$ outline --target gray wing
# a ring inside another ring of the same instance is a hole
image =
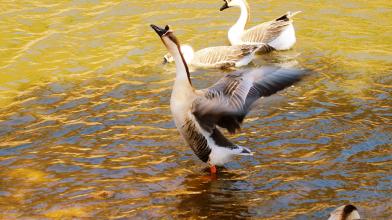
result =
[[[192,106],[192,112],[195,116],[201,126],[208,131],[212,131],[217,125],[222,128],[226,128],[229,132],[234,133],[239,129],[243,120],[250,110],[253,103],[261,97],[269,96],[293,84],[301,79],[305,75],[305,71],[301,70],[285,69],[274,67],[265,67],[249,71],[239,71],[229,74],[224,77],[211,87],[201,91],[200,97],[195,100]]]
[[[194,65],[210,67],[226,67],[234,66],[236,62],[240,60],[246,56],[250,55],[260,48],[261,48],[261,45],[239,45],[237,46],[225,46],[211,47],[200,50],[195,53],[192,63]]]
[[[289,18],[300,12],[290,13],[292,12],[287,12],[287,13],[280,17],[272,21],[262,23],[262,24],[253,27],[245,31],[245,32],[240,39],[244,42],[255,43],[268,43],[272,41],[278,37],[292,22],[293,21]]]

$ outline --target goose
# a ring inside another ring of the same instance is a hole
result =
[[[239,67],[247,65],[252,61],[256,52],[263,53],[267,53],[273,50],[273,48],[266,44],[260,44],[258,45],[247,45],[225,46],[208,47],[194,52],[193,48],[189,45],[181,45],[181,50],[185,60],[187,64],[197,67],[208,68],[222,68]],[[164,56],[164,63],[169,63],[174,62],[174,58],[169,53]]]
[[[303,71],[293,71],[282,69],[275,67],[263,67],[259,69],[249,70],[242,70],[228,74],[211,87],[201,90],[197,90],[193,87],[187,63],[182,53],[179,42],[169,27],[161,28],[152,24],[151,27],[159,36],[161,40],[175,61],[176,73],[170,101],[170,107],[177,129],[185,141],[191,148],[198,158],[209,165],[212,174],[217,172],[216,166],[221,166],[230,161],[236,155],[248,156],[253,154],[250,149],[233,143],[223,135],[219,128],[227,129],[230,133],[234,133],[238,130],[245,117],[250,110],[253,103],[261,97],[269,96],[285,88],[290,86],[301,79],[303,75]]]
[[[245,26],[250,16],[249,13],[249,6],[246,0],[224,0],[224,5],[219,9],[222,11],[228,8],[233,7],[239,7],[241,11],[240,17],[234,25],[229,29],[228,34],[228,38],[231,44],[231,45],[252,44],[265,43],[271,46],[276,50],[287,50],[293,47],[296,42],[296,39],[294,27],[292,23],[292,17],[301,12],[302,11],[292,12],[288,12],[280,17],[274,20],[262,23],[247,30],[245,30]]]
[[[329,217],[328,220],[360,220],[361,218],[357,209],[354,205],[348,204],[350,205],[344,205],[339,207],[332,212],[331,212]]]

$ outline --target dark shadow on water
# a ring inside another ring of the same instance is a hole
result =
[[[239,174],[234,170],[228,170],[224,168],[218,168],[218,173],[212,177],[208,169],[201,171],[197,174],[191,174],[185,177],[184,184],[187,192],[191,192],[190,194],[186,194],[179,196],[180,203],[178,204],[179,218],[199,218],[208,217],[208,219],[248,219],[251,215],[248,209],[247,202],[248,201],[246,194],[250,193],[252,187],[249,188],[249,184],[245,179],[243,174]]]

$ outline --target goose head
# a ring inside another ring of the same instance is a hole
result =
[[[228,8],[233,7],[240,7],[240,8],[245,5],[249,12],[249,8],[248,4],[246,0],[224,0],[224,4],[220,9],[220,11],[222,11]]]
[[[186,62],[189,63],[190,63],[194,56],[194,52],[193,48],[189,45],[181,45],[180,48]],[[164,56],[164,60],[163,63],[169,63],[174,62],[174,58],[173,57],[170,53],[168,53]]]
[[[350,205],[346,205],[339,207],[332,212],[330,214],[328,220],[359,220],[361,219],[357,209],[354,205],[348,204]]]
[[[161,28],[155,25],[151,24],[152,29],[158,34],[162,41],[164,45],[165,45],[169,52],[172,56],[177,55],[180,51],[180,45],[178,39],[174,36],[173,32],[167,24],[165,27],[166,28]]]

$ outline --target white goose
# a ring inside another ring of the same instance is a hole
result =
[[[238,71],[227,75],[220,80],[214,85],[209,88],[201,90],[195,90],[191,82],[189,70],[178,41],[167,25],[164,29],[151,25],[158,35],[174,59],[176,67],[176,76],[173,88],[170,102],[170,106],[176,126],[182,136],[192,149],[199,159],[210,164],[212,174],[217,172],[215,165],[222,165],[228,162],[236,155],[252,155],[252,152],[247,148],[235,144],[228,140],[217,127],[225,128],[232,133],[238,130],[243,120],[251,108],[251,106],[258,98],[271,95],[291,85],[304,75],[302,71],[290,71],[286,69],[272,68],[264,68],[247,71]]]
[[[240,17],[234,25],[229,29],[228,34],[229,41],[233,45],[266,43],[272,47],[276,50],[287,50],[293,47],[296,42],[295,30],[291,18],[301,11],[293,12],[288,12],[284,15],[274,20],[262,23],[247,30],[245,30],[245,26],[249,18],[249,8],[248,4],[246,0],[224,0],[224,5],[219,9],[222,11],[228,8],[233,7],[239,7],[241,11]]]
[[[266,44],[260,44],[258,45],[247,45],[225,46],[210,47],[199,50],[195,52],[191,46],[187,45],[181,45],[181,50],[185,60],[187,64],[198,67],[207,68],[222,68],[239,67],[247,65],[252,61],[256,52],[263,53],[267,53],[275,49]],[[174,62],[174,58],[169,53],[164,56],[164,63]]]
[[[361,218],[357,209],[354,205],[348,204],[350,205],[344,205],[340,207],[339,207],[332,212],[331,212],[329,217],[328,220],[360,220]]]

